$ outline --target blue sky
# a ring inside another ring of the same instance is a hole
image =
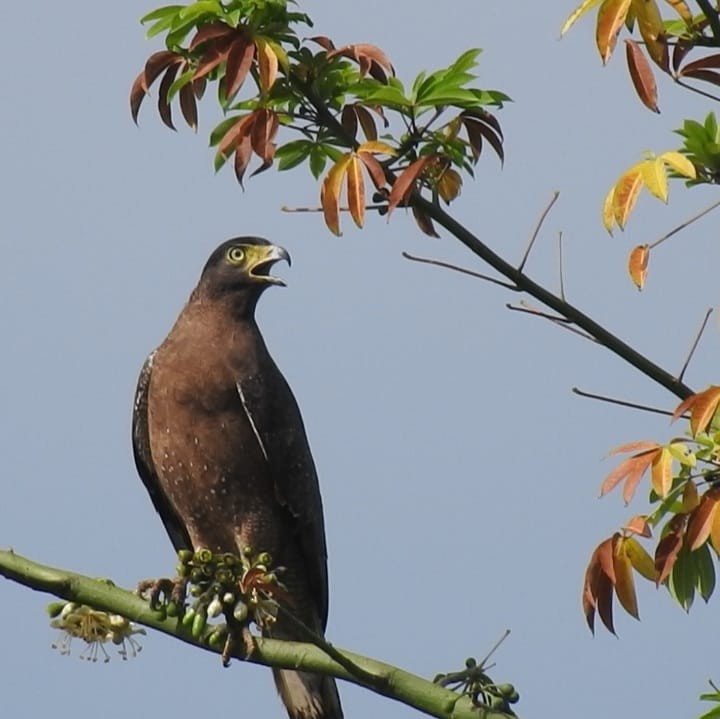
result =
[[[507,627],[513,632],[497,654],[493,677],[517,685],[521,717],[548,715],[694,717],[702,710],[696,699],[713,667],[711,609],[697,604],[689,617],[647,583],[639,588],[641,624],[618,613],[619,640],[602,632],[593,639],[584,625],[579,598],[584,568],[593,547],[645,503],[624,509],[619,495],[597,500],[607,450],[628,440],[671,437],[667,420],[579,399],[569,391],[574,386],[671,408],[675,400],[604,350],[545,322],[505,310],[517,296],[482,282],[402,259],[402,250],[484,269],[457,241],[422,237],[401,210],[388,221],[372,216],[361,233],[344,217],[344,237],[331,237],[317,214],[282,214],[279,207],[317,204],[318,188],[305,169],[253,177],[243,194],[227,171],[214,176],[206,135],[217,118],[214,106],[201,107],[201,133],[166,131],[149,102],[136,129],[129,117],[127,90],[155,43],[147,43],[137,19],[153,5],[135,0],[107,6],[80,0],[70,4],[9,4],[4,13],[0,180],[2,187],[0,288],[3,341],[0,542],[32,558],[132,586],[140,579],[169,573],[174,555],[133,466],[129,435],[132,394],[143,358],[167,333],[213,247],[234,234],[261,234],[291,251],[294,266],[281,269],[289,288],[267,292],[258,311],[261,327],[302,408],[323,490],[330,557],[331,613],[328,635],[334,643],[430,677],[485,653]],[[625,234],[609,238],[600,225],[600,206],[610,184],[646,150],[664,151],[678,145],[670,131],[686,116],[701,118],[711,107],[661,81],[661,116],[651,114],[634,98],[621,53],[603,70],[586,20],[558,43],[558,30],[575,2],[516,3],[462,0],[450,4],[313,2],[301,4],[316,22],[315,33],[378,44],[389,54],[402,80],[447,64],[468,47],[482,47],[478,86],[504,90],[516,101],[499,114],[506,136],[505,168],[489,153],[453,208],[455,215],[508,258],[520,258],[536,220],[554,190],[562,192],[527,267],[533,277],[557,288],[557,232],[565,234],[565,288],[572,301],[672,372],[679,370],[706,308],[716,302],[712,215],[654,254],[647,289],[638,294],[625,274],[629,248],[656,238],[713,200],[713,192],[672,186],[669,207],[643,196]],[[58,655],[43,610],[48,598],[3,581],[0,591],[5,620],[0,660],[0,683],[6,717],[122,717],[133,714],[285,716],[267,670],[238,663],[223,671],[217,657],[150,634],[138,659],[95,666]],[[342,684],[346,716],[410,716],[410,709]],[[686,378],[697,389],[714,382],[719,333],[714,319]]]

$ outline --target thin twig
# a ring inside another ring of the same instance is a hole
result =
[[[479,662],[479,666],[487,670],[487,662],[490,658],[506,639],[507,639],[511,632],[510,629],[506,629],[501,636],[496,642],[483,659]]]
[[[531,237],[524,255],[518,268],[518,272],[522,273],[524,267],[527,261],[533,246],[536,240],[543,223],[559,196],[559,191],[555,191],[551,199],[541,214]]]
[[[689,90],[707,98],[720,102],[720,97],[719,97],[695,87],[684,82],[680,78],[675,78],[675,82],[679,85]]]
[[[519,305],[513,305],[507,302],[506,308],[510,310],[528,314],[546,319],[559,326],[587,340],[597,343],[600,343],[597,339],[573,326],[571,321],[564,317],[551,315],[523,304]]]
[[[678,380],[682,382],[685,373],[707,325],[709,318],[713,311],[713,308],[709,308],[706,313],[701,325],[700,329],[690,350],[686,360],[678,377]]]
[[[720,206],[720,201],[716,201],[700,212],[678,226],[654,242],[648,245],[648,249],[653,249],[663,242],[701,218],[715,209]]]
[[[439,260],[421,257],[412,255],[406,252],[401,252],[402,256],[407,259],[413,261],[438,266],[477,278],[503,287],[510,290],[517,292],[518,288],[511,284],[456,265]]]
[[[582,397],[593,399],[608,403],[643,411],[673,417],[673,412],[652,407],[627,401],[587,392],[573,386],[572,392]]]
[[[712,7],[709,0],[697,0],[698,5],[707,18],[714,37],[717,42],[720,43],[720,15],[717,9]]]
[[[566,302],[565,290],[564,285],[563,260],[563,234],[560,230],[558,239],[559,249],[559,268],[560,290],[560,296],[562,301]]]
[[[279,209],[283,212],[290,213],[316,213],[323,212],[323,207],[292,207],[284,205]],[[374,204],[372,205],[366,205],[364,209],[368,211],[374,210],[387,209],[387,204]],[[339,211],[344,212],[349,212],[350,208],[346,206],[339,207]]]

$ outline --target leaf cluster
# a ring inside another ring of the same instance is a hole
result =
[[[622,484],[622,496],[626,504],[632,500],[643,477],[649,475],[651,512],[632,518],[621,531],[600,543],[593,553],[586,573],[583,592],[583,609],[591,630],[597,613],[608,630],[614,632],[612,601],[614,594],[624,610],[635,618],[639,617],[634,582],[635,574],[666,588],[675,601],[688,612],[697,594],[707,602],[714,591],[716,583],[715,557],[720,555],[720,405],[720,387],[712,387],[691,396],[676,408],[674,419],[689,413],[689,428],[686,436],[674,438],[664,445],[649,441],[636,442],[616,448],[611,454],[630,454],[607,475],[601,486],[601,496]],[[639,539],[651,539],[654,531],[660,532],[653,556],[642,546]]]
[[[269,168],[277,158],[280,171],[306,163],[316,180],[325,174],[320,195],[327,225],[336,235],[340,233],[339,213],[343,186],[353,221],[361,227],[365,216],[366,179],[370,181],[379,210],[388,214],[415,192],[426,193],[429,200],[451,202],[460,194],[464,175],[471,175],[486,145],[504,160],[503,137],[500,125],[487,106],[501,107],[509,98],[501,92],[473,87],[479,49],[465,51],[445,69],[420,73],[407,91],[387,56],[379,47],[365,43],[338,46],[328,37],[299,38],[295,25],[313,26],[308,15],[288,10],[293,3],[280,0],[202,0],[188,5],[174,5],[156,9],[141,20],[149,24],[148,37],[164,36],[166,48],[152,54],[132,86],[130,102],[135,121],[152,85],[158,80],[158,111],[162,121],[174,130],[171,105],[177,100],[186,123],[195,130],[198,123],[197,105],[208,85],[216,84],[218,104],[227,117],[212,130],[209,143],[216,149],[215,169],[223,167],[232,157],[236,178],[241,184],[254,157],[260,161],[253,174]],[[415,210],[415,217],[423,231],[435,235],[430,219]]]

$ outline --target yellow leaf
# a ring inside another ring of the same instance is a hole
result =
[[[693,23],[693,18],[692,13],[684,0],[664,0],[667,4],[671,5],[686,24],[687,26],[691,26]]]
[[[650,252],[648,244],[646,244],[635,247],[631,252],[629,257],[628,268],[629,273],[632,280],[639,290],[643,289],[645,283]]]
[[[370,140],[372,141],[367,141],[359,145],[356,152],[368,152],[374,154],[385,154],[391,156],[393,156],[397,154],[396,150],[388,144],[382,141],[376,140]]]
[[[638,612],[637,599],[635,589],[631,561],[628,556],[625,547],[625,538],[618,536],[615,542],[613,554],[613,564],[615,576],[615,591],[620,603],[627,612],[635,618],[639,618]]]
[[[655,582],[657,578],[657,571],[653,560],[646,550],[642,546],[634,537],[627,537],[624,541],[624,549],[632,565],[639,574],[650,581]]]
[[[262,36],[255,36],[254,40],[257,50],[256,54],[260,78],[260,85],[263,92],[268,92],[274,83],[277,75],[278,65],[278,58],[272,46],[272,42]]]
[[[672,481],[672,464],[673,458],[667,447],[663,447],[661,451],[653,461],[651,471],[651,483],[654,491],[659,497],[664,498],[667,494],[671,487]]]
[[[674,458],[683,465],[693,468],[697,465],[697,458],[694,452],[682,441],[669,443],[668,448]]]
[[[695,482],[691,480],[687,481],[683,490],[681,504],[681,512],[686,513],[692,512],[699,504],[700,502],[699,496]]]
[[[354,155],[347,167],[347,190],[348,202],[350,213],[357,227],[362,228],[364,223],[365,203],[365,189],[364,180],[362,174],[362,162]]]
[[[460,193],[462,185],[462,178],[458,172],[451,168],[444,171],[437,183],[437,189],[441,198],[448,204],[457,197]]]
[[[615,47],[617,36],[624,22],[633,0],[605,0],[601,6],[598,13],[596,31],[596,41],[603,63],[607,63]]]
[[[560,32],[561,36],[565,34],[574,23],[583,15],[596,6],[600,4],[604,0],[585,0],[581,5],[574,10],[566,20],[562,27]]]
[[[643,182],[651,193],[663,202],[667,203],[668,195],[668,185],[664,162],[661,158],[653,158],[640,163],[640,168],[642,175]]]
[[[340,236],[339,207],[341,187],[343,178],[348,167],[352,159],[352,153],[347,153],[341,157],[335,165],[328,172],[323,182],[321,189],[321,203],[326,224],[335,235]]]
[[[611,236],[615,221],[613,206],[615,187],[612,187],[604,200],[602,212],[602,219],[603,225]]]
[[[667,68],[667,47],[662,38],[664,27],[662,17],[655,0],[632,0],[640,33],[645,42],[648,53],[653,60],[663,69]]]
[[[637,164],[625,173],[618,181],[614,187],[613,200],[613,212],[615,220],[621,229],[624,229],[627,220],[633,209],[642,186],[642,173]]]
[[[691,179],[695,179],[697,175],[695,166],[693,164],[687,157],[678,152],[670,151],[661,154],[659,157],[665,164],[678,174]]]

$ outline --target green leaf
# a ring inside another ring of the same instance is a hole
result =
[[[704,601],[707,602],[715,590],[716,576],[713,558],[708,543],[706,543],[692,553],[697,579],[696,587]]]
[[[146,14],[140,19],[140,23],[144,24],[148,22],[155,21],[166,17],[175,15],[186,6],[182,5],[170,5],[158,8]]]
[[[667,587],[668,591],[675,601],[688,613],[694,601],[696,587],[698,579],[694,563],[687,548],[683,547],[678,555],[676,562],[667,581]]]
[[[173,82],[168,90],[167,97],[168,102],[171,102],[178,92],[193,79],[194,69],[190,69],[181,75]]]
[[[316,180],[321,176],[325,168],[327,160],[327,155],[322,145],[314,144],[309,155],[309,164],[310,170]]]
[[[211,148],[216,146],[224,136],[229,129],[236,123],[242,119],[242,116],[233,115],[235,116],[229,117],[222,121],[211,131],[209,144]]]
[[[699,719],[720,719],[720,706],[719,706],[712,709],[699,717]]]
[[[146,32],[146,39],[150,39],[170,28],[175,20],[175,15],[169,15],[155,22]]]
[[[311,141],[304,139],[300,139],[286,144],[278,148],[274,157],[278,160],[278,169],[281,171],[290,169],[302,163],[309,155],[315,145]]]

